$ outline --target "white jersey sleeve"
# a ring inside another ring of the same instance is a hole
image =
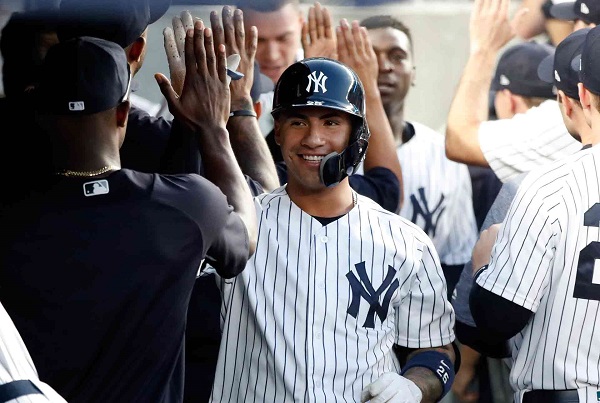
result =
[[[29,380],[44,394],[33,394],[20,397],[9,401],[11,403],[67,403],[62,397],[47,384],[39,380],[37,372],[29,353],[22,339],[10,317],[2,305],[0,303],[0,385],[17,380]]]
[[[530,109],[525,113],[515,115],[513,118],[483,122],[480,126],[478,136],[481,149],[489,165],[502,182],[506,182],[518,174],[529,171],[553,161],[558,160],[573,154],[581,149],[581,144],[569,134],[563,120],[557,101],[548,99],[538,106]]]
[[[596,146],[530,173],[521,184],[494,246],[489,266],[476,280],[480,286],[533,312],[533,316],[523,330],[512,339],[513,362],[510,378],[513,388],[521,393],[526,390],[549,389],[557,390],[578,389],[580,401],[593,401],[600,389],[600,259],[600,148]]]

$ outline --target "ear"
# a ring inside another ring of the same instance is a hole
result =
[[[126,127],[127,124],[130,107],[130,103],[129,101],[125,101],[121,103],[116,107],[116,122],[119,127]]]
[[[261,117],[262,113],[262,104],[260,101],[253,103],[254,111],[255,111],[257,115],[257,119]]]
[[[140,35],[132,44],[128,46],[128,52],[127,50],[128,59],[129,63],[138,63],[141,61],[146,45],[146,38]],[[123,1],[129,1],[125,0]]]
[[[281,146],[280,122],[276,119],[274,122],[274,139],[277,145]]]
[[[587,109],[591,108],[591,99],[588,90],[584,87],[583,83],[578,83],[578,92],[580,100],[581,103],[584,110]]]
[[[573,109],[573,103],[571,99],[561,90],[558,91],[559,102],[562,103],[565,115],[570,118],[572,117]]]

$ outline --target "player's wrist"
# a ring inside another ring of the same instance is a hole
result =
[[[450,390],[455,377],[454,365],[446,354],[437,351],[429,350],[417,354],[407,361],[400,374],[410,380],[408,377],[408,373],[411,369],[418,368],[423,368],[432,373],[437,379],[441,385],[442,390],[436,400],[437,401],[441,400]],[[419,386],[415,383],[418,388]]]

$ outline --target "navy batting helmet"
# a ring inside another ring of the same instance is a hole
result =
[[[314,106],[339,110],[348,113],[354,118],[353,127],[348,146],[341,153],[333,152],[322,159],[320,166],[321,181],[328,187],[336,185],[347,176],[353,174],[364,158],[367,150],[370,133],[366,121],[364,91],[361,81],[353,70],[341,62],[327,58],[317,57],[302,60],[293,64],[284,71],[275,87],[272,114],[276,118],[282,111],[298,107]]]

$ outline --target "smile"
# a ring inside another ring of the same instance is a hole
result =
[[[302,155],[302,157],[304,160],[311,161],[321,161],[323,158],[323,156],[311,155]]]

